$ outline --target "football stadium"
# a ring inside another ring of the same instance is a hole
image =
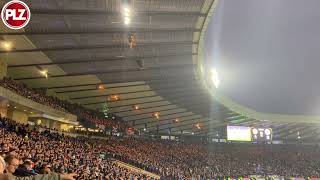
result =
[[[320,179],[320,87],[319,79],[320,55],[319,43],[320,39],[320,1],[276,0],[261,1],[251,0],[0,0],[1,11],[0,32],[0,180],[239,180],[313,180]]]

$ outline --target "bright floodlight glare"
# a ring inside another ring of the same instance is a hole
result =
[[[11,43],[6,41],[7,42],[3,42],[2,45],[4,49],[8,51],[11,50],[12,44]]]
[[[48,78],[48,70],[41,70],[40,73],[47,78]]]
[[[216,89],[217,88],[218,88],[220,84],[220,82],[217,71],[214,67],[211,71],[211,79]]]
[[[130,18],[129,17],[125,17],[124,19],[124,23],[127,25],[130,24]]]
[[[128,7],[124,7],[124,12],[126,13],[130,13],[130,9]]]
[[[125,11],[124,14],[125,17],[129,17],[130,16],[130,12],[129,11]]]

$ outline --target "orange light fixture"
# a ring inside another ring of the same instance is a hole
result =
[[[104,85],[103,84],[99,84],[101,85],[98,85],[98,89],[101,90],[105,89]]]
[[[156,112],[152,115],[156,118],[159,119],[160,117],[160,113],[158,112]]]
[[[116,101],[120,100],[120,97],[117,95],[112,95],[108,97],[108,100],[112,101]]]
[[[137,105],[134,105],[133,109],[134,107],[134,110],[139,110],[141,108]]]
[[[177,118],[174,120],[177,124],[179,121],[179,119]]]

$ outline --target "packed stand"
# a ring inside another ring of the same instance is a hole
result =
[[[127,169],[123,170],[113,163],[111,159],[117,159],[141,168],[159,175],[164,179],[215,179],[228,176],[235,177],[246,177],[250,175],[264,175],[262,176],[274,175],[290,177],[320,177],[320,150],[318,146],[289,145],[271,145],[267,144],[263,145],[239,144],[220,144],[210,145],[190,144],[165,140],[156,140],[130,137],[122,138],[111,137],[107,140],[97,140],[85,138],[74,138],[62,136],[48,131],[39,132],[33,128],[2,119],[0,125],[1,129],[0,134],[0,141],[2,152],[8,154],[15,154],[25,161],[31,161],[35,164],[34,168],[35,172],[39,172],[48,165],[50,166],[50,171],[61,172],[76,172],[80,179],[97,179],[97,177],[120,176],[136,176],[143,180],[147,178],[131,172],[127,173]]]
[[[107,129],[111,129],[115,128],[121,131],[125,131],[127,127],[124,121],[117,117],[118,118],[115,119],[105,118],[103,113],[88,109],[78,104],[73,104],[67,101],[64,101],[52,96],[47,96],[44,89],[34,89],[28,88],[25,84],[17,82],[9,78],[3,78],[0,82],[1,86],[14,92],[18,94],[34,101],[51,107],[60,110],[65,111],[78,116],[78,121],[87,126],[95,127],[97,125],[103,125]],[[115,115],[110,114],[110,117],[116,117]]]
[[[76,138],[68,137],[51,132],[47,130],[41,132],[35,127],[19,124],[5,118],[0,118],[0,134],[1,154],[10,166],[6,169],[7,173],[11,173],[16,176],[30,176],[38,174],[49,174],[53,172],[62,173],[60,174],[71,172],[77,174],[77,179],[140,179],[152,179],[149,177],[144,176],[146,175],[136,173],[126,168],[120,166],[112,159],[106,155],[106,146],[99,140],[89,140],[86,138]]]

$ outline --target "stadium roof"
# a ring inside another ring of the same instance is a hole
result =
[[[34,88],[48,88],[51,92],[92,109],[104,110],[107,106],[111,112],[121,117],[131,125],[141,130],[147,125],[148,131],[154,131],[158,127],[160,132],[167,133],[170,128],[173,134],[178,134],[182,132],[193,132],[197,135],[207,135],[225,132],[223,127],[227,124],[277,126],[273,132],[277,132],[285,123],[274,123],[249,118],[230,110],[216,100],[212,99],[207,90],[202,85],[197,74],[198,70],[198,46],[201,32],[205,24],[207,16],[216,1],[212,0],[143,0],[127,1],[113,0],[69,1],[47,0],[30,0],[25,1],[31,9],[32,18],[23,31],[11,31],[1,25],[1,37],[8,41],[13,42],[14,48],[9,52],[1,50],[1,57],[8,60],[8,72],[11,77]],[[128,42],[129,36],[135,34],[137,42],[136,47],[130,48]],[[130,22],[125,23],[125,6],[129,9]],[[49,78],[46,78],[38,72],[43,69],[48,70]],[[154,117],[155,112],[160,112],[160,120]],[[119,100],[112,99],[114,95],[118,96]],[[291,127],[300,123],[289,123]],[[197,129],[196,124],[200,124],[201,128]],[[134,110],[134,106],[139,106],[138,110]],[[100,90],[99,85],[104,85]],[[180,122],[175,122],[176,118]]]

